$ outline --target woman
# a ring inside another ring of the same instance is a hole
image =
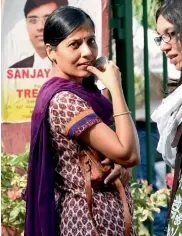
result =
[[[110,174],[104,181],[106,185],[114,180],[121,172],[121,166],[127,168],[135,166],[139,161],[139,149],[136,131],[122,92],[120,71],[112,61],[107,64],[102,72],[94,67],[97,55],[97,45],[95,39],[95,29],[94,24],[90,17],[79,8],[69,7],[60,7],[49,16],[45,24],[44,33],[44,40],[48,56],[52,62],[52,71],[51,78],[42,87],[38,96],[32,118],[32,134],[28,178],[26,224],[25,231],[27,236],[38,235],[65,235],[84,236],[95,235],[94,228],[90,221],[87,203],[85,198],[84,179],[79,167],[78,150],[81,144],[90,146],[100,152],[106,157],[102,164],[113,163],[114,167]],[[124,221],[122,203],[118,192],[107,189],[105,191],[93,190],[93,210],[97,228],[101,235],[125,235]],[[113,105],[105,98],[101,94],[94,85],[93,74],[109,89],[112,97]],[[131,195],[127,185],[125,191],[131,215],[133,211]],[[111,129],[113,123],[112,114],[114,117],[116,132]],[[132,225],[130,235],[136,235]]]
[[[152,119],[157,123],[160,135],[160,139],[158,145],[158,150],[162,155],[167,164],[171,167],[175,169],[175,174],[173,186],[171,196],[171,201],[168,214],[168,224],[167,235],[169,236],[182,235],[182,177],[181,173],[182,169],[182,91],[181,78],[178,83],[178,86],[173,93],[172,93],[165,99],[163,101],[161,105],[152,115]],[[177,70],[182,70],[182,48],[181,39],[180,28],[182,23],[181,16],[182,9],[181,0],[169,1],[165,0],[161,5],[156,14],[157,30],[159,37],[155,38],[156,43],[160,46],[161,50],[166,54],[170,61],[175,66]]]

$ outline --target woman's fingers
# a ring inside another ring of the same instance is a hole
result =
[[[104,66],[97,68],[93,66],[88,66],[86,70],[94,74],[105,86],[107,88],[111,91],[115,91],[116,88],[121,87],[121,77],[119,69],[112,61],[110,61],[106,64],[104,64]]]
[[[131,181],[132,177],[129,171],[125,168],[120,165],[116,164],[114,164],[114,168],[112,169],[110,174],[108,175],[104,181],[105,184],[109,184],[109,183],[114,181],[117,177],[119,177],[123,185],[125,186]],[[103,162],[102,160],[102,164],[110,164],[110,159],[106,158]]]
[[[109,182],[113,182],[116,178],[120,176],[121,170],[121,166],[117,164],[115,164],[113,169],[112,169],[110,174],[108,175],[104,181],[105,184],[108,184]]]
[[[102,162],[101,160],[101,164],[105,165],[113,163],[112,162],[109,158],[105,158]]]
[[[100,75],[101,77],[102,72],[100,70],[93,66],[88,66],[87,69],[90,73],[92,73],[98,77],[98,79]]]

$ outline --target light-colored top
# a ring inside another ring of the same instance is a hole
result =
[[[163,99],[162,103],[154,112],[151,117],[153,121],[157,123],[157,125],[159,132],[160,136],[157,149],[162,155],[163,158],[168,165],[174,168],[176,155],[176,148],[171,148],[171,144],[175,136],[177,129],[177,128],[182,122],[182,86],[181,84],[174,92],[170,94],[167,98]]]

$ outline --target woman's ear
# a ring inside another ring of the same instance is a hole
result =
[[[53,49],[53,48],[50,44],[46,44],[45,47],[47,54],[48,58],[53,62],[55,61],[55,49]]]

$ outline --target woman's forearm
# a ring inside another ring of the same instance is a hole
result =
[[[114,140],[116,145],[112,144],[113,148],[110,152],[106,147],[105,150],[99,147],[100,144],[98,142],[94,144],[96,148],[102,152],[106,156],[110,159],[117,163],[127,167],[131,167],[139,163],[139,145],[137,133],[130,114],[124,114],[116,117],[115,116],[116,135],[111,134],[111,138]],[[99,71],[97,68],[90,66],[87,67],[87,70],[92,73],[95,74],[100,81],[102,81],[106,88],[108,88],[110,92],[112,97],[113,107],[114,114],[121,114],[127,112],[128,108],[126,104],[120,82],[121,82],[121,74],[118,67],[110,60],[109,63],[105,65],[105,71],[103,72]],[[103,140],[107,140],[108,137],[103,137]],[[107,134],[107,129],[105,129]],[[92,129],[92,134],[94,133]]]
[[[136,161],[136,165],[139,161],[139,145],[138,136],[131,116],[128,112],[128,114],[125,114],[114,117],[115,121],[116,132],[118,139],[122,146],[124,155],[122,155],[122,159],[126,161],[126,165],[132,166],[132,163],[134,166]],[[125,101],[123,93],[122,88],[121,88],[117,86],[113,91],[111,91],[110,90],[113,104],[113,113],[114,115],[119,114],[121,114],[129,111]]]

